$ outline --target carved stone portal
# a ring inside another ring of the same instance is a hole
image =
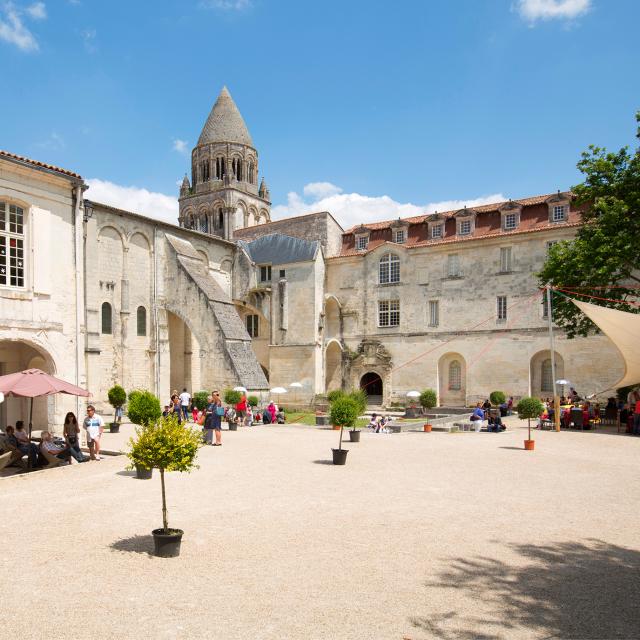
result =
[[[347,362],[348,370],[345,377],[350,383],[351,389],[360,389],[363,385],[363,378],[367,376],[364,383],[368,395],[380,400],[383,405],[388,404],[392,393],[391,382],[391,372],[393,368],[391,355],[379,340],[365,338],[361,341],[355,353],[353,351]],[[375,381],[376,375],[380,379],[379,383]]]

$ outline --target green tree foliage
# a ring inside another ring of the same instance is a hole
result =
[[[540,284],[570,289],[579,289],[580,293],[611,299],[613,301],[592,300],[596,303],[625,311],[637,312],[638,308],[628,304],[629,299],[638,293],[621,285],[639,284],[638,271],[640,267],[640,147],[632,154],[626,146],[617,152],[609,152],[605,149],[591,145],[576,165],[585,177],[584,182],[572,188],[578,204],[585,207],[584,223],[573,240],[561,242],[552,247],[539,276]],[[553,297],[553,318],[555,323],[564,329],[569,337],[583,336],[597,329],[595,325],[567,298],[556,293]],[[637,135],[640,139],[640,110],[635,117],[639,124]],[[590,301],[589,297],[579,298]]]
[[[228,405],[236,405],[241,400],[242,396],[242,391],[236,391],[232,389],[226,389],[224,392],[224,402]]]
[[[149,391],[136,390],[130,393],[127,413],[130,420],[134,423],[140,425],[147,425],[158,420],[162,414],[160,403],[158,398]]]
[[[344,396],[334,401],[330,406],[330,421],[332,425],[343,427],[353,427],[359,415],[359,407],[356,401],[352,397]]]
[[[538,398],[530,397],[523,397],[518,401],[517,410],[519,418],[528,420],[528,439],[531,440],[530,419],[539,417],[542,414],[544,407],[542,403]]]
[[[423,408],[428,409],[435,407],[437,404],[437,392],[433,389],[429,388],[421,392],[419,399],[420,404]]]
[[[343,391],[339,389],[338,389],[330,391],[327,395],[327,400],[331,403],[333,402],[339,398],[344,396],[345,395]]]
[[[247,399],[248,404],[252,407],[254,407],[258,406],[259,402],[259,398],[258,397],[254,395],[250,395]]]
[[[358,409],[358,415],[362,414],[366,411],[368,398],[366,392],[361,389],[359,390],[355,390],[351,392],[346,396],[354,400]]]
[[[498,406],[502,404],[506,401],[506,394],[502,391],[497,390],[491,392],[489,398],[490,401],[493,406]]]
[[[109,403],[112,407],[117,408],[121,407],[125,404],[127,397],[126,393],[123,387],[119,385],[114,385],[108,392],[108,399]]]
[[[210,394],[206,391],[202,390],[203,391],[198,391],[194,393],[192,399],[193,403],[198,410],[202,411],[206,408],[207,404],[207,399]]]
[[[199,447],[202,446],[202,437],[198,430],[192,429],[187,423],[179,424],[177,416],[172,414],[166,417],[162,417],[146,424],[142,427],[136,429],[136,437],[129,440],[130,449],[127,455],[131,461],[132,466],[139,466],[146,469],[159,468],[161,477],[163,525],[165,532],[169,530],[166,503],[164,475],[165,471],[189,472],[196,468],[195,461]]]

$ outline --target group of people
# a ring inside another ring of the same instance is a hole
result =
[[[383,415],[379,416],[375,413],[372,413],[370,421],[366,428],[375,433],[389,433],[387,426],[391,419]]]
[[[22,420],[17,421],[15,426],[7,425],[5,433],[5,439],[7,447],[18,452],[23,456],[27,456],[30,468],[35,469],[40,468],[48,464],[48,457],[57,458],[62,461],[68,463],[73,459],[80,463],[89,460],[100,460],[100,441],[104,428],[103,418],[96,414],[94,405],[88,405],[87,414],[82,424],[86,434],[87,446],[89,450],[89,459],[82,453],[80,445],[80,426],[74,413],[70,411],[66,414],[61,438],[55,438],[53,433],[46,430],[41,432],[40,443],[33,442],[26,431]]]
[[[492,405],[488,399],[483,403],[478,401],[469,419],[474,425],[475,431],[479,432],[486,426],[487,431],[498,433],[506,430],[506,426],[502,423],[502,416],[507,415],[513,405],[513,399],[511,396],[505,406],[504,414],[501,405],[497,409],[492,409]]]

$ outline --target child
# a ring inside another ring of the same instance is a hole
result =
[[[194,423],[198,424],[199,411],[198,409],[194,404],[192,412],[192,416]]]
[[[373,413],[371,417],[371,419],[368,425],[367,424],[367,428],[374,431],[374,432],[378,432],[378,425],[377,414]]]

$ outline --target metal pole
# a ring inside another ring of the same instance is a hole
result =
[[[554,406],[554,425],[556,431],[560,431],[559,399],[556,392],[556,378],[555,355],[554,340],[552,318],[552,306],[551,289],[550,285],[546,285],[547,314],[550,344],[551,363]]]

